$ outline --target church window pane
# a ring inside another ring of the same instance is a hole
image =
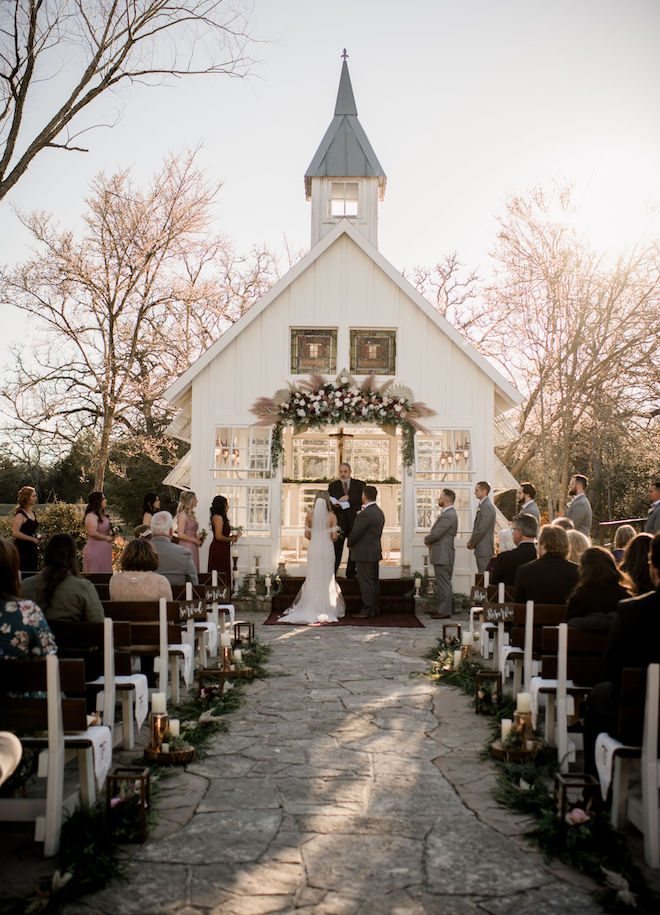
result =
[[[334,217],[354,217],[358,215],[358,182],[331,182],[330,215]]]
[[[443,481],[458,481],[471,479],[471,455],[470,432],[463,430],[446,430],[429,433],[416,433],[415,438],[415,476],[419,479],[433,479]]]
[[[350,334],[350,371],[355,374],[362,375],[376,374],[387,375],[395,375],[396,367],[396,330],[368,329],[351,329]]]
[[[217,427],[213,458],[213,468],[215,478],[239,479],[264,478],[270,476],[270,457],[271,429],[258,427]]]
[[[266,485],[233,485],[216,485],[215,493],[227,497],[229,504],[228,514],[232,528],[242,526],[244,531],[257,533],[261,532],[270,533],[270,487]]]
[[[415,517],[416,533],[428,532],[437,518],[439,513],[438,498],[444,487],[439,485],[415,486]],[[466,534],[472,531],[470,497],[471,491],[469,486],[449,486],[456,493],[455,506],[458,517],[458,534]]]
[[[310,372],[320,373],[333,372],[337,370],[336,360],[337,346],[337,329],[317,329],[291,328],[291,374],[304,374]]]
[[[337,447],[334,439],[329,439],[326,435],[316,437],[296,437],[293,441],[293,478],[300,480],[330,480],[336,478],[338,469],[337,460]]]

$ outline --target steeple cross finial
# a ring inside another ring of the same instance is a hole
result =
[[[342,59],[346,60],[349,56],[345,47],[343,50],[343,52],[340,56],[342,57]]]

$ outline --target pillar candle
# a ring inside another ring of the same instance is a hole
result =
[[[237,558],[236,559],[239,557],[239,552],[238,550],[234,550],[231,554],[233,558]],[[216,578],[217,580],[217,576],[216,574]]]
[[[417,576],[416,576],[414,580],[415,586],[416,588],[420,588],[421,586],[421,578]]]
[[[522,692],[517,695],[517,702],[516,711],[521,712],[531,712],[530,695],[531,694]]]
[[[456,649],[454,652],[453,663],[454,668],[458,668],[461,662],[461,653],[460,649]]]
[[[249,572],[250,575],[255,575],[256,573],[256,568],[254,567],[250,567]]]
[[[152,703],[151,708],[152,712],[156,714],[161,713],[165,713],[167,709],[166,702],[166,693],[152,693]]]
[[[240,662],[242,661],[242,650],[240,649],[235,649],[233,655],[234,653],[234,657],[235,661]]]
[[[498,584],[498,603],[504,603],[505,599],[505,585],[503,581]]]
[[[176,719],[170,719],[169,724],[169,737],[176,738],[180,736],[180,720]]]
[[[512,719],[501,719],[501,742],[505,743],[512,729]]]
[[[220,646],[223,648],[231,648],[231,636],[229,632],[224,632],[220,634]]]
[[[472,634],[468,632],[464,632],[462,635],[462,644],[471,646],[474,640]]]
[[[211,584],[213,588],[216,588],[218,584],[218,575],[217,570],[213,569],[211,575],[212,575],[211,580]]]
[[[193,587],[191,582],[186,582],[185,589],[186,600],[192,600],[193,598]]]
[[[269,574],[268,573],[265,577],[265,584],[267,588],[271,587],[272,581],[271,575]]]
[[[484,587],[488,587],[490,583],[490,574],[488,571],[484,571]]]
[[[169,753],[169,743],[164,742],[161,744],[161,748],[160,748],[162,753],[167,754]]]

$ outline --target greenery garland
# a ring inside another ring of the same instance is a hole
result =
[[[425,404],[413,401],[409,389],[395,385],[391,379],[379,388],[375,385],[374,376],[370,376],[359,386],[353,377],[344,372],[333,382],[329,382],[319,375],[312,375],[309,380],[280,390],[271,398],[258,398],[251,411],[260,417],[261,424],[274,426],[271,441],[271,461],[273,470],[279,465],[283,451],[282,433],[284,426],[292,426],[297,434],[309,428],[320,428],[330,425],[343,425],[365,423],[374,423],[392,433],[399,426],[402,431],[402,460],[405,467],[414,465],[415,451],[415,430],[426,431],[418,422],[418,418],[435,414]]]
[[[601,810],[592,810],[588,803],[585,810],[578,807],[571,809],[563,822],[557,818],[554,795],[551,786],[559,767],[556,750],[544,746],[533,760],[521,763],[501,762],[493,797],[498,803],[536,819],[536,824],[526,835],[536,843],[548,859],[555,858],[589,876],[602,886],[594,895],[604,911],[614,913],[630,913],[632,909],[644,915],[655,915],[660,909],[660,898],[648,887],[640,870],[634,865],[625,836],[612,828],[608,814]],[[476,673],[486,665],[470,659],[463,659],[457,668],[453,664],[453,652],[460,647],[459,638],[441,639],[424,655],[432,662],[425,676],[432,681],[454,686],[474,698]],[[514,697],[504,697],[485,708],[493,721],[492,733],[483,754],[489,756],[489,744],[499,736],[501,718],[512,717]]]

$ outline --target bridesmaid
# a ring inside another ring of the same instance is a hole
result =
[[[160,510],[160,501],[158,495],[153,492],[147,492],[144,497],[143,504],[143,514],[142,525],[151,525],[152,516]]]
[[[232,588],[231,557],[231,545],[237,541],[237,535],[231,535],[227,512],[228,508],[228,500],[223,496],[218,495],[213,500],[210,510],[210,517],[212,536],[208,559],[208,572],[215,570],[224,578],[227,587]]]
[[[179,544],[191,552],[196,570],[199,572],[199,548],[202,544],[202,540],[198,535],[199,524],[196,518],[194,510],[198,503],[195,493],[190,491],[183,491],[179,500],[176,513],[177,533]]]
[[[89,494],[87,506],[85,510],[84,524],[88,540],[83,552],[83,573],[98,572],[112,572],[112,543],[114,538],[111,529],[110,519],[106,512],[107,502],[105,495],[99,491],[94,491]]]
[[[36,490],[30,486],[23,486],[18,493],[18,503],[13,520],[12,531],[14,542],[19,554],[21,572],[38,571],[38,549],[39,539],[36,535],[38,523],[34,508],[37,501]]]

